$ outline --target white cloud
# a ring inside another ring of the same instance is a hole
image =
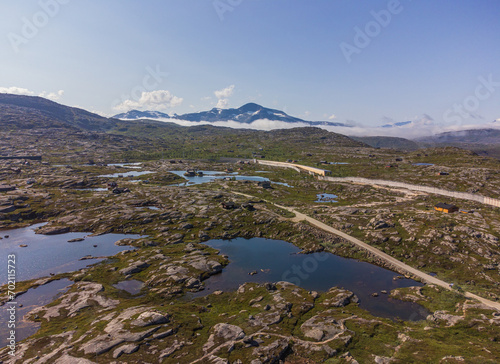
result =
[[[481,124],[462,125],[451,127],[430,123],[431,116],[425,115],[414,121],[410,124],[399,127],[388,128],[376,127],[367,127],[349,119],[345,124],[348,126],[329,126],[323,125],[318,127],[337,133],[349,136],[390,136],[411,139],[433,135],[449,131],[456,131],[486,128],[500,128],[500,125],[494,122]],[[284,129],[300,127],[307,127],[311,125],[304,123],[289,123],[265,119],[256,120],[249,124],[240,123],[235,121],[203,122],[193,122],[184,120],[170,119],[166,119],[162,121],[174,122],[179,125],[186,126],[205,125],[220,126],[238,129],[248,129],[265,130]]]
[[[141,97],[137,100],[133,100],[129,99],[124,101],[113,108],[118,111],[123,111],[125,112],[133,109],[157,111],[164,111],[171,108],[175,107],[179,105],[183,102],[183,98],[180,98],[171,94],[168,90],[155,90],[157,91],[146,92],[142,92]]]
[[[55,101],[60,99],[63,95],[64,94],[64,90],[60,90],[57,92],[42,92],[39,96]]]
[[[333,114],[327,118],[330,120],[333,120],[337,118],[338,117],[334,114]]]
[[[397,121],[392,118],[384,115],[381,119],[380,118],[382,124],[392,124],[397,123],[395,122]]]
[[[216,90],[214,93],[216,97],[218,100],[216,107],[219,108],[225,108],[228,106],[229,102],[228,98],[233,94],[235,87],[235,85],[231,85],[221,90]]]
[[[233,94],[235,86],[236,85],[231,85],[221,90],[218,90],[214,92],[215,96],[219,99],[225,98],[229,98]]]
[[[25,88],[18,87],[12,86],[14,87],[0,87],[0,93],[4,93],[20,95],[34,96],[38,96],[46,98],[54,101],[58,100],[63,96],[64,92],[64,90],[60,90],[56,92],[41,91],[43,92],[37,94],[36,92],[29,90]]]
[[[24,88],[16,87],[0,87],[0,93],[7,93],[11,94],[22,95],[35,96],[35,94],[34,92]]]
[[[310,125],[303,123],[289,123],[281,121],[277,121],[265,119],[256,120],[251,123],[247,124],[234,121],[229,121],[207,122],[209,121],[194,122],[185,120],[173,119],[159,119],[157,120],[168,122],[172,122],[182,126],[187,126],[210,125],[214,126],[227,127],[237,129],[271,130],[278,129],[284,129],[302,127],[306,127]]]
[[[223,109],[227,107],[229,102],[228,99],[219,99],[217,103],[216,108],[218,108]]]

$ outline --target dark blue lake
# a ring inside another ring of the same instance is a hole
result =
[[[13,253],[16,257],[16,280],[20,281],[49,276],[51,272],[55,274],[75,271],[103,260],[99,259],[78,260],[88,255],[95,257],[105,257],[112,256],[122,251],[134,249],[129,246],[118,246],[113,243],[117,241],[126,238],[138,239],[141,235],[123,234],[109,234],[90,237],[88,233],[71,233],[47,236],[35,233],[34,229],[44,225],[43,223],[24,228],[12,230],[0,231],[0,236],[9,235],[9,238],[3,238],[0,242],[0,267],[7,267],[7,256]],[[7,283],[7,277],[4,273],[0,278],[0,285]],[[69,243],[68,240],[84,237],[84,241]],[[21,244],[29,245],[26,247],[20,247]]]
[[[49,304],[53,301],[60,295],[67,291],[73,282],[67,279],[61,279],[52,281],[44,285],[29,289],[27,292],[17,297],[14,301],[17,303],[16,310],[16,339],[18,342],[36,333],[40,327],[40,323],[27,321],[22,317],[32,310],[38,307]],[[8,303],[0,308],[0,348],[7,345],[8,330],[7,325],[10,316],[7,310],[11,305]]]
[[[380,292],[403,287],[418,286],[423,284],[410,279],[393,279],[400,274],[371,264],[353,259],[343,258],[330,253],[298,254],[301,250],[293,245],[284,241],[259,238],[246,239],[241,238],[230,240],[212,240],[205,243],[229,257],[230,264],[225,267],[222,273],[211,277],[205,281],[205,290],[192,296],[202,296],[217,290],[229,291],[236,290],[243,282],[254,282],[263,283],[267,282],[288,281],[308,290],[325,291],[335,286],[342,287],[355,293],[360,300],[360,306],[377,316],[395,319],[400,318],[406,320],[417,320],[425,318],[429,312],[417,304],[392,299]],[[372,293],[378,293],[379,297],[372,297]],[[254,271],[258,272],[254,275],[248,275]]]

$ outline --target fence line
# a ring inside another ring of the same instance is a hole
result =
[[[350,182],[364,184],[369,184],[393,187],[403,188],[411,190],[446,196],[459,199],[469,200],[493,206],[500,207],[500,200],[480,195],[463,192],[450,191],[434,187],[415,185],[400,182],[354,177],[319,177],[317,178],[320,180],[336,182]]]
[[[450,191],[433,187],[416,185],[405,183],[392,181],[354,177],[333,177],[317,175],[318,180],[337,182],[349,182],[373,185],[377,185],[401,188],[445,196],[460,199],[469,200],[497,207],[500,207],[500,200],[483,196],[464,192]],[[280,167],[291,168],[299,172],[308,171],[317,174],[321,174],[322,169],[300,165],[292,163],[262,160],[254,160],[254,162],[264,165]]]

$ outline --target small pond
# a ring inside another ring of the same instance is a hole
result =
[[[99,175],[98,177],[106,178],[110,178],[129,177],[137,177],[142,175],[155,173],[157,172],[149,171],[122,171],[117,173],[104,175]]]
[[[99,192],[108,191],[108,188],[85,188],[81,189],[76,189],[74,190],[81,191],[94,191]]]
[[[288,184],[289,183],[279,182],[272,182],[272,184],[282,185],[288,187],[293,188],[295,187]]]
[[[324,193],[322,194],[317,194],[317,199],[315,202],[327,203],[328,202],[339,202],[336,200],[338,197],[339,196],[332,194]]]
[[[18,342],[36,333],[40,327],[39,323],[24,320],[22,317],[32,310],[38,307],[49,304],[53,301],[60,295],[67,291],[73,282],[67,279],[61,279],[52,281],[44,285],[29,289],[26,293],[16,297],[15,301],[18,305],[12,305],[8,303],[1,307],[0,312],[0,341],[0,347],[7,346],[7,324],[10,315],[7,309],[13,306],[16,306],[16,341]]]
[[[236,172],[228,173],[229,172],[211,171],[202,171],[204,176],[196,176],[192,177],[184,176],[185,171],[168,171],[186,179],[186,182],[174,185],[175,186],[183,186],[187,185],[200,184],[214,181],[215,179],[232,178],[239,181],[253,181],[260,182],[269,181],[274,184],[278,184],[290,187],[294,187],[284,183],[278,182],[274,182],[267,178],[259,176],[250,176],[240,175]]]
[[[255,282],[262,283],[267,282],[288,281],[308,290],[325,291],[334,286],[342,287],[355,293],[360,300],[360,306],[377,316],[391,318],[400,318],[406,320],[418,320],[424,318],[430,313],[418,304],[391,299],[381,291],[390,292],[392,289],[411,286],[422,286],[422,284],[410,279],[394,279],[399,275],[392,271],[364,262],[340,257],[330,253],[298,254],[300,249],[285,241],[256,238],[248,239],[238,238],[231,240],[212,240],[204,243],[229,256],[230,263],[226,266],[221,274],[215,275],[204,281],[205,290],[192,295],[193,297],[204,296],[216,290],[228,291],[235,290],[244,282]],[[372,293],[378,293],[379,297],[372,297]],[[258,272],[250,276],[250,272]]]
[[[51,272],[55,274],[75,271],[101,261],[106,257],[112,256],[124,250],[133,250],[131,246],[118,246],[113,243],[125,238],[138,239],[141,235],[123,234],[108,234],[90,237],[88,233],[70,233],[55,235],[47,235],[35,234],[35,229],[45,224],[41,223],[25,228],[1,231],[1,236],[9,235],[9,238],[0,239],[0,266],[7,266],[7,255],[16,254],[16,280],[20,281],[49,276]],[[0,285],[6,283],[7,275],[0,275]],[[67,240],[83,238],[85,240],[71,243]],[[100,257],[93,259],[79,260],[85,256]],[[27,245],[27,247],[20,247],[20,245]]]
[[[135,208],[140,209],[147,209],[156,211],[160,210],[160,208],[155,206],[139,206]]]
[[[126,280],[118,283],[114,285],[113,286],[118,289],[123,290],[131,294],[131,295],[135,295],[139,294],[144,285],[144,283],[140,281],[136,280]]]
[[[138,162],[140,163],[117,163],[107,164],[107,166],[112,166],[128,168],[141,168],[142,163]]]
[[[414,166],[432,166],[435,164],[429,163],[413,163]]]

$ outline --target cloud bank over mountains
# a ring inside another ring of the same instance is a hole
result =
[[[269,130],[316,126],[334,132],[350,136],[385,136],[400,137],[411,139],[435,135],[446,132],[489,128],[500,129],[500,119],[490,122],[485,122],[478,124],[471,124],[462,123],[458,125],[443,124],[438,122],[428,114],[424,114],[405,121],[399,122],[387,117],[383,118],[383,123],[378,126],[367,126],[351,120],[344,123],[338,123],[336,117],[328,117],[329,121],[319,122],[312,122],[292,117],[279,110],[268,109],[256,104],[248,104],[236,109],[215,108],[210,111],[183,115],[171,115],[159,113],[152,111],[143,112],[133,111],[123,114],[115,115],[116,118],[147,119],[153,119],[166,122],[171,122],[184,126],[208,125],[241,129]],[[220,99],[218,103],[225,104],[233,91],[232,86],[216,92],[216,96]],[[248,115],[253,116],[260,107],[270,112],[248,119]]]

